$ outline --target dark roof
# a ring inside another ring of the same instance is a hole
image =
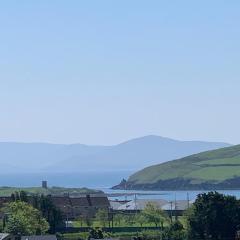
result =
[[[92,197],[90,197],[92,206],[101,207],[109,207],[110,205],[108,198],[105,196],[94,197],[96,196]]]
[[[21,240],[57,240],[56,236],[54,235],[34,235],[32,236],[23,236],[22,235]]]
[[[70,205],[70,202],[69,197],[54,197],[56,196],[52,197],[51,198],[53,202],[56,206],[63,205],[68,206],[66,205]]]
[[[77,198],[70,198],[71,205],[74,206],[88,206],[89,204],[86,197],[79,197]]]

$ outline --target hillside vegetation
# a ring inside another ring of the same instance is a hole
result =
[[[240,144],[235,146],[204,152],[164,163],[148,167],[130,176],[127,182],[123,182],[114,188],[143,189],[156,189],[160,190],[183,189],[240,189]]]
[[[3,186],[5,187],[0,187],[0,197],[3,196],[10,196],[12,193],[21,191],[25,191],[28,195],[35,194],[54,195],[65,195],[63,194],[76,195],[89,193],[101,193],[101,191],[94,190],[86,188],[71,188],[55,187],[47,188],[47,189],[39,187],[29,187],[23,188],[11,187],[7,187]]]

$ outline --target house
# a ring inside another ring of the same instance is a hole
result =
[[[52,199],[54,204],[62,211],[64,218],[68,220],[71,219],[75,219],[81,216],[94,216],[99,209],[104,209],[108,210],[110,206],[109,200],[108,199],[106,195],[101,193],[102,194],[90,194],[80,195],[77,197],[68,196],[66,197],[61,197],[53,196]]]
[[[94,194],[84,194],[77,196],[50,196],[54,205],[61,210],[62,213],[64,218],[68,221],[68,219],[74,219],[79,217],[80,216],[94,216],[99,209],[109,209],[110,205],[109,201],[107,197],[104,193],[98,193]],[[8,203],[12,201],[12,197],[0,197],[0,209],[2,208]],[[33,201],[32,197],[30,195],[29,198],[29,202]],[[3,214],[0,210],[0,218],[3,218]]]
[[[166,211],[169,215],[179,216],[183,215],[183,214],[193,203],[193,201],[183,200],[177,200],[175,201],[171,201],[166,204],[162,206],[162,210]]]
[[[163,199],[136,199],[119,206],[118,209],[120,211],[129,211],[127,212],[136,211],[142,211],[146,207],[148,203],[150,203],[160,208],[166,204],[168,203],[168,201]]]
[[[169,201],[162,199],[136,199],[124,203],[115,201],[110,201],[111,209],[116,212],[120,211],[129,212],[136,212],[144,210],[148,203],[150,203],[161,209],[170,215],[182,215],[184,211],[185,211],[192,205],[193,201],[183,200]]]
[[[114,210],[118,210],[118,208],[124,204],[128,203],[129,202],[131,201],[129,200],[122,201],[116,200],[112,200],[108,201],[110,202],[110,207],[114,212]]]

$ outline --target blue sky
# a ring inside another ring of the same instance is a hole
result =
[[[240,64],[240,1],[209,1],[106,1],[73,1],[46,1],[16,1],[10,0],[0,2],[0,141],[48,142],[61,143],[114,144],[135,137],[152,134],[187,140],[225,141],[232,143],[240,143],[239,112]]]

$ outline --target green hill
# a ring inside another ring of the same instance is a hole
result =
[[[216,150],[204,152],[179,159],[148,167],[134,174],[126,181],[122,181],[119,185],[114,187],[116,189],[135,189],[158,190],[183,190],[188,189],[192,190],[207,189],[240,189],[240,144],[232,147],[223,148]]]

